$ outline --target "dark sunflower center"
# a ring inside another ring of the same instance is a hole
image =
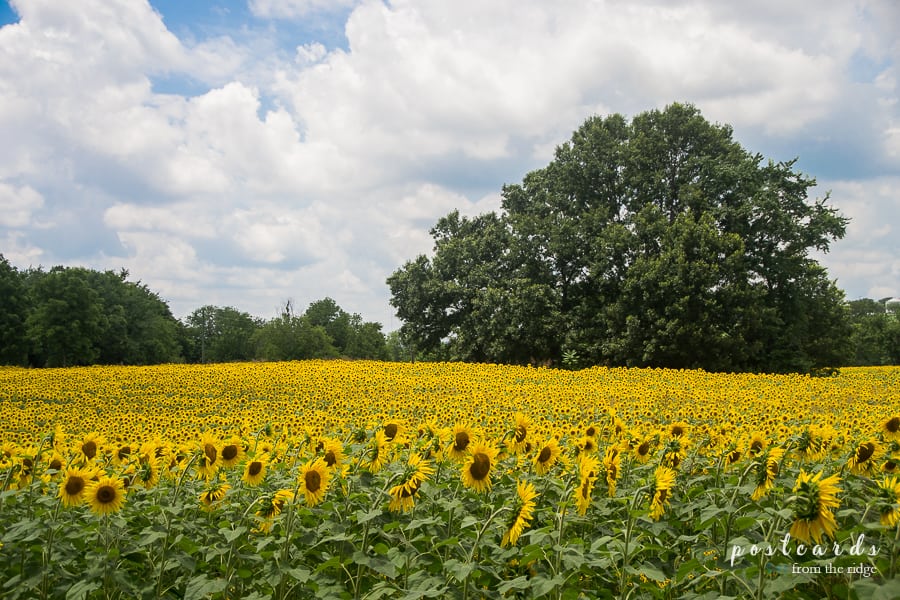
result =
[[[891,472],[895,469],[897,468],[897,463],[891,460],[887,460],[884,465],[884,469],[889,472]]]
[[[87,458],[91,459],[95,457],[97,452],[97,446],[95,441],[91,440],[86,442],[82,446],[82,452]]]
[[[112,502],[116,499],[117,495],[115,488],[109,485],[103,485],[98,488],[96,494],[96,500],[102,504],[108,504]]]
[[[85,482],[83,478],[79,476],[70,476],[67,480],[65,484],[65,489],[66,493],[70,496],[75,496],[82,492],[85,486]]]
[[[217,457],[218,453],[216,448],[213,444],[207,443],[204,446],[204,453],[208,459],[210,463],[214,463]]]
[[[885,427],[889,433],[897,433],[900,429],[900,417],[894,416],[886,422]]]
[[[237,457],[238,453],[238,446],[234,444],[230,444],[223,447],[222,452],[222,456],[223,460],[232,460]]]
[[[595,445],[591,439],[589,439],[585,441],[584,448],[586,451],[592,451],[595,449]]]
[[[874,454],[875,448],[874,444],[870,442],[866,442],[858,447],[856,453],[857,462],[860,463],[867,461]]]
[[[545,446],[541,451],[538,456],[538,462],[543,463],[541,464],[548,462],[552,456],[552,452],[550,448]]]
[[[255,476],[259,474],[262,470],[263,466],[262,462],[258,461],[252,461],[248,467],[248,472],[250,476]]]
[[[123,459],[127,458],[130,454],[132,449],[128,446],[124,446],[118,450],[118,455],[119,459]]]
[[[304,477],[307,491],[314,493],[318,491],[321,487],[321,476],[317,471],[313,470],[307,472]]]
[[[329,467],[334,465],[337,461],[334,451],[330,450],[324,454],[324,459],[326,463]]]
[[[404,486],[401,490],[400,497],[407,498],[413,496],[417,492],[419,487],[418,483],[413,483],[408,486]]]
[[[649,442],[644,442],[639,445],[637,450],[639,455],[646,455],[649,451]]]
[[[679,437],[683,435],[684,431],[683,427],[679,426],[680,425],[676,425],[671,428],[671,433],[673,437]]]
[[[759,440],[755,440],[751,443],[750,447],[750,451],[755,454],[760,452],[762,448],[762,442]]]
[[[468,433],[464,431],[455,434],[454,450],[461,452],[465,450],[469,444],[470,440]]]
[[[384,426],[384,431],[387,441],[392,441],[396,436],[398,432],[398,425],[395,423],[390,423]]]
[[[480,452],[474,455],[472,464],[470,467],[470,475],[477,481],[481,481],[487,477],[491,468],[491,462],[489,456]]]
[[[49,463],[49,468],[57,471],[61,469],[62,467],[62,462],[58,459],[54,459]]]
[[[733,450],[728,456],[728,462],[730,463],[734,463],[738,461],[740,459],[741,455],[740,451],[736,450]]]
[[[520,426],[516,427],[515,434],[515,438],[516,442],[523,442],[527,435],[527,430],[525,427],[520,425]]]
[[[590,426],[586,429],[585,434],[590,437],[594,437],[596,434],[596,429],[594,426]]]

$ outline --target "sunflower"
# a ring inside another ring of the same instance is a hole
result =
[[[261,521],[256,531],[266,533],[270,531],[275,517],[281,514],[285,505],[289,502],[293,501],[294,495],[293,491],[286,489],[282,489],[271,495],[265,496],[261,501],[262,507],[254,513]]]
[[[340,470],[345,457],[342,442],[335,438],[324,438],[322,441],[322,448],[323,458],[327,466],[331,469],[335,469]]]
[[[92,473],[78,468],[70,468],[66,469],[64,477],[59,486],[58,495],[64,506],[71,507],[81,504],[84,500],[84,492]]]
[[[198,475],[205,478],[209,478],[214,475],[222,463],[221,458],[221,441],[215,436],[209,432],[204,432],[199,443],[199,459],[197,463]]]
[[[136,474],[136,478],[145,489],[150,489],[156,486],[159,482],[160,470],[158,459],[154,456],[141,456],[138,463],[139,465]]]
[[[749,456],[754,457],[762,453],[768,445],[767,437],[762,433],[757,431],[752,433],[747,444],[747,452]]]
[[[389,493],[391,500],[389,504],[389,510],[393,512],[409,512],[414,506],[414,499],[423,483],[434,473],[434,469],[430,466],[429,462],[416,453],[412,453],[408,458],[407,465],[400,484],[392,487]]]
[[[662,464],[676,470],[686,456],[689,444],[687,437],[683,435],[674,436],[666,442],[662,460]]]
[[[330,473],[326,460],[320,457],[309,461],[302,467],[299,477],[299,486],[298,491],[303,493],[307,506],[314,506],[320,503],[324,499],[330,480]]]
[[[539,450],[535,455],[533,461],[535,472],[539,475],[544,475],[548,473],[558,461],[561,453],[561,449],[557,439],[551,436],[544,442],[538,445]]]
[[[102,476],[96,481],[90,481],[86,486],[84,492],[85,498],[94,513],[102,515],[110,514],[121,510],[125,502],[125,490],[124,483],[121,478],[110,476]]]
[[[122,444],[115,448],[112,454],[113,464],[119,466],[126,464],[129,460],[133,451],[131,445],[127,444]]]
[[[885,526],[892,528],[900,522],[900,480],[896,477],[885,477],[883,481],[878,484],[878,508],[880,515],[880,523]]]
[[[245,459],[246,453],[242,439],[238,436],[231,436],[227,442],[222,445],[221,450],[221,462],[223,467],[232,467]]]
[[[882,425],[881,429],[884,439],[890,441],[900,441],[900,416],[895,415],[885,420]]]
[[[584,516],[591,504],[593,488],[599,473],[600,463],[598,459],[594,456],[589,454],[582,454],[578,459],[578,464],[579,484],[573,492],[575,499],[576,508],[579,515]]]
[[[485,492],[491,489],[491,475],[499,450],[480,441],[472,444],[469,455],[462,468],[461,475],[462,482],[465,487],[470,488],[477,492]]]
[[[655,438],[651,436],[645,436],[634,446],[634,455],[638,462],[642,464],[646,464],[652,455],[653,450],[655,443]]]
[[[834,532],[837,526],[831,509],[838,507],[840,502],[835,496],[842,491],[838,485],[841,479],[836,474],[822,480],[822,471],[813,475],[801,469],[793,489],[793,509],[794,521],[790,530],[790,536],[809,544],[811,539],[817,544],[821,543],[823,534],[834,539]]]
[[[538,496],[532,483],[521,480],[517,481],[517,491],[518,505],[501,540],[501,547],[505,547],[515,545],[525,528],[529,527],[532,519],[535,506],[535,498]]]
[[[610,498],[615,496],[617,480],[620,472],[621,460],[621,455],[617,447],[612,446],[608,446],[605,451],[602,463],[605,469],[606,475],[606,480],[608,487],[608,494]]]
[[[880,451],[879,443],[875,440],[868,440],[858,445],[851,456],[847,463],[852,473],[859,475],[873,475],[877,467],[876,462],[876,456]]]
[[[532,424],[530,418],[518,411],[514,416],[514,424],[511,432],[513,439],[511,446],[511,450],[513,454],[518,454],[524,452],[529,442],[528,435]]]
[[[81,441],[75,443],[74,453],[77,461],[83,464],[86,464],[92,461],[97,457],[104,442],[103,438],[96,432],[91,432],[84,436]]]
[[[665,466],[660,466],[656,468],[654,475],[653,490],[651,495],[650,510],[650,515],[652,519],[657,521],[661,518],[665,511],[665,506],[669,503],[676,476],[676,472],[672,469]]]
[[[232,487],[226,482],[224,483],[209,483],[204,491],[199,496],[199,500],[201,503],[204,510],[209,511],[213,510],[219,502],[223,499],[227,492]]]
[[[690,428],[690,425],[684,422],[676,422],[670,424],[667,429],[667,435],[671,438],[681,438],[686,436]]]
[[[596,452],[598,448],[596,438],[588,436],[582,436],[575,441],[575,447],[578,456]]]
[[[763,454],[755,460],[754,467],[756,487],[751,496],[752,501],[757,501],[766,496],[773,486],[776,478],[780,470],[780,463],[784,456],[785,450],[780,447],[769,447]]]
[[[387,442],[401,441],[405,432],[405,427],[402,421],[395,419],[390,419],[385,421],[383,428],[384,437]]]
[[[389,461],[389,449],[383,430],[377,430],[368,447],[365,451],[366,455],[365,467],[373,474],[378,473]]]
[[[258,486],[265,478],[269,457],[266,453],[260,455],[246,461],[242,481],[249,486]]]
[[[448,451],[450,457],[456,460],[465,460],[467,456],[467,452],[474,437],[474,431],[467,423],[456,423],[451,430],[451,439]]]

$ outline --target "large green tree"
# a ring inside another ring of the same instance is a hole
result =
[[[28,353],[28,343],[26,335],[26,321],[29,308],[23,275],[0,253],[0,341],[0,364],[7,364],[20,365],[26,364]]]
[[[847,350],[848,331],[842,293],[810,255],[811,250],[827,251],[831,242],[844,236],[846,221],[824,199],[808,202],[808,191],[816,182],[794,170],[794,162],[775,162],[744,150],[733,138],[731,127],[709,123],[692,105],[674,104],[663,110],[648,111],[629,121],[620,115],[589,118],[556,153],[550,165],[527,174],[521,184],[503,186],[502,211],[468,219],[451,212],[430,231],[435,240],[433,257],[420,256],[401,267],[388,280],[404,339],[419,351],[446,358],[508,362],[560,361],[563,355],[581,357],[583,362],[636,366],[700,367],[712,370],[802,371],[842,362]]]

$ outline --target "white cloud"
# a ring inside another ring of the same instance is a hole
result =
[[[453,208],[468,216],[498,208],[500,184],[519,182],[527,170],[544,165],[586,116],[599,112],[635,113],[677,101],[694,102],[708,118],[790,151],[814,139],[841,145],[842,128],[853,133],[878,169],[895,169],[892,175],[834,182],[834,201],[854,219],[846,237],[825,257],[842,284],[858,291],[897,286],[895,238],[900,221],[893,190],[900,189],[900,109],[897,99],[898,9],[890,0],[820,3],[773,0],[737,5],[708,0],[686,3],[479,1],[440,2],[252,1],[253,14],[272,21],[351,12],[344,29],[348,47],[329,51],[319,40],[299,39],[284,51],[266,31],[196,40],[177,38],[147,3],[130,0],[84,0],[78,3],[15,0],[22,21],[0,29],[0,138],[16,144],[0,144],[0,182],[0,204],[0,234],[7,258],[67,261],[29,236],[37,224],[63,223],[91,197],[97,237],[115,237],[125,250],[97,249],[97,266],[124,266],[179,307],[177,313],[208,303],[235,305],[257,314],[270,314],[287,297],[305,303],[329,294],[348,309],[385,322],[390,312],[384,279],[403,262],[431,249],[430,226]],[[159,92],[182,78],[201,88],[191,95]],[[854,73],[856,62],[874,65],[872,73]]]
[[[0,226],[11,228],[20,228],[29,224],[34,213],[43,206],[44,202],[42,195],[27,185],[19,187],[7,184],[0,180]]]

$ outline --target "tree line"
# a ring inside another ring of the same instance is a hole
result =
[[[30,268],[21,272],[0,255],[0,364],[39,367],[59,367],[96,364],[143,365],[176,362],[214,362],[347,357],[389,360],[399,351],[396,340],[391,348],[378,323],[363,321],[360,315],[347,313],[330,297],[311,303],[302,314],[296,312],[291,301],[286,301],[278,316],[267,321],[231,307],[202,306],[181,321],[174,317],[165,301],[143,283],[128,281],[128,271],[99,271],[78,267]]]
[[[712,371],[803,372],[854,363],[897,362],[896,313],[875,315],[873,304],[847,305],[842,291],[809,252],[826,250],[845,234],[847,221],[825,198],[808,202],[808,191],[816,181],[794,170],[795,161],[777,162],[747,151],[734,140],[730,126],[709,123],[692,105],[676,104],[639,114],[629,121],[622,115],[590,117],[556,152],[551,164],[527,174],[521,184],[503,186],[501,210],[467,218],[454,211],[439,220],[432,230],[434,252],[408,261],[387,279],[404,341],[422,355],[451,360],[521,363],[701,368]]]

